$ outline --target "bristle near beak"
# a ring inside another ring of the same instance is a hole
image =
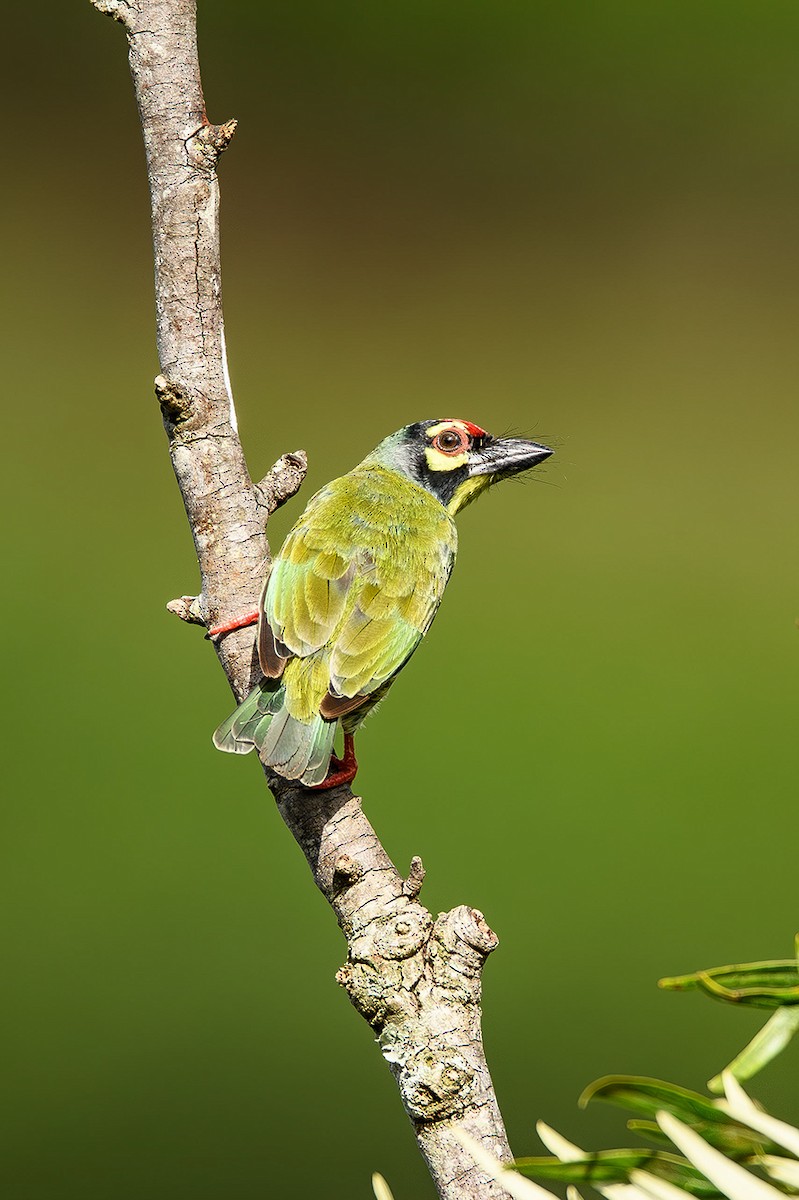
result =
[[[469,476],[495,475],[499,478],[506,478],[531,469],[553,454],[553,450],[541,444],[517,438],[504,438],[488,440],[479,450],[473,451],[470,457]]]

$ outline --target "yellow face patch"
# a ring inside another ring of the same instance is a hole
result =
[[[468,452],[466,451],[455,455],[445,454],[431,446],[425,449],[425,455],[428,467],[433,471],[450,471],[466,465],[468,461]]]
[[[469,434],[463,423],[456,420],[445,420],[428,428],[425,432],[432,445],[426,448],[425,452],[428,468],[432,471],[450,471],[465,466],[468,462],[468,448],[470,444]],[[448,447],[442,448],[440,443],[435,444],[440,434],[455,435],[461,442],[462,448],[458,451],[457,440],[453,448]]]

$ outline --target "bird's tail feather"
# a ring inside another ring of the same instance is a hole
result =
[[[317,715],[307,723],[290,716],[285,703],[285,687],[268,679],[259,683],[237,709],[218,727],[213,736],[214,745],[221,750],[232,753],[249,753],[255,747],[265,762],[286,778],[297,779],[308,787],[322,782],[327,774],[337,722]]]

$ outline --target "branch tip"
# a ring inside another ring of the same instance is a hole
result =
[[[206,622],[201,613],[202,597],[182,596],[167,603],[166,610],[185,622],[205,626]]]
[[[486,958],[499,945],[499,938],[488,925],[481,911],[466,905],[460,905],[449,911],[439,914],[435,926],[435,934],[439,940],[451,953],[460,945],[459,952],[463,955],[463,946],[470,948],[467,957],[471,959],[475,972],[479,973]],[[471,952],[476,952],[476,958]]]
[[[195,166],[213,169],[222,153],[226,150],[232,140],[237,128],[238,123],[236,119],[232,119],[221,125],[215,125],[209,122],[204,118],[203,122],[185,142],[186,148]]]
[[[266,507],[270,515],[280,507],[299,490],[306,476],[308,465],[307,453],[303,450],[299,449],[293,452],[282,455],[272,467],[264,478],[255,487],[256,499]]]
[[[236,132],[238,123],[234,117],[221,125],[205,124],[198,135],[199,139],[211,146],[219,155],[225,151],[230,144]]]
[[[464,920],[461,927],[461,933],[465,941],[476,950],[486,955],[492,952],[499,945],[499,938],[486,921],[483,913],[479,910],[464,906],[466,910],[464,914]]]
[[[413,856],[411,862],[408,876],[403,885],[403,893],[412,899],[417,898],[422,888],[426,873],[422,860],[419,856]]]
[[[113,19],[118,21],[130,29],[131,25],[131,18],[132,6],[124,0],[90,0],[91,4],[101,13],[109,16]]]

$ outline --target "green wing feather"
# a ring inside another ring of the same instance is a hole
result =
[[[317,493],[291,531],[274,562],[263,599],[263,616],[276,640],[291,654],[280,681],[264,681],[218,730],[214,741],[222,749],[244,752],[257,745],[263,759],[288,778],[299,778],[308,785],[324,779],[338,720],[321,717],[320,706],[327,696],[354,698],[362,696],[364,715],[417,647],[434,618],[454,562],[457,544],[454,522],[438,500],[410,480],[382,466],[367,462]]]
[[[370,695],[402,667],[432,623],[451,571],[457,546],[454,523],[436,499],[399,474],[375,466],[363,467],[332,483],[315,496],[285,542],[275,562],[265,597],[265,616],[274,634],[295,655],[303,658],[323,650],[329,690],[336,696]],[[318,695],[319,677],[313,690]]]
[[[296,657],[305,657],[324,646],[343,613],[352,574],[348,563],[335,553],[317,552],[307,539],[307,529],[299,525],[290,533],[273,566],[265,597],[265,615],[273,632]]]

